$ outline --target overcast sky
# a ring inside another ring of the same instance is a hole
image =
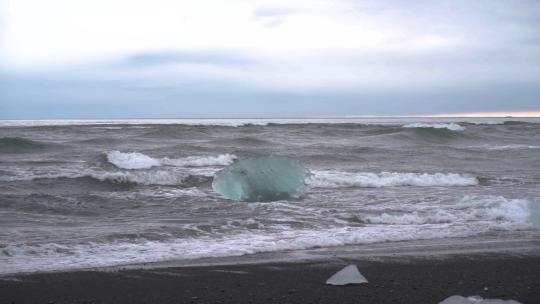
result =
[[[72,0],[0,0],[0,118],[119,118],[142,117],[278,117],[366,115],[414,115],[483,112],[540,111],[540,1],[481,1],[379,1],[311,0],[307,1],[113,0],[76,1]]]

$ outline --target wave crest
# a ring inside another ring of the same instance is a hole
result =
[[[147,185],[180,185],[188,178],[188,174],[184,173],[165,171],[133,171],[131,172],[115,172],[93,173],[86,174],[80,177],[90,177],[94,179],[116,183],[133,183]]]
[[[231,154],[223,154],[216,156],[194,156],[175,159],[165,158],[157,159],[141,153],[135,152],[128,152],[112,151],[107,153],[107,161],[121,169],[148,169],[153,167],[165,165],[185,167],[214,166],[224,166],[232,164],[236,158],[236,156]]]
[[[516,225],[523,228],[528,227],[531,214],[530,205],[532,203],[525,199],[507,199],[501,196],[490,196],[484,197],[470,196],[466,196],[455,202],[451,202],[446,205],[444,209],[440,208],[429,208],[425,210],[416,210],[412,212],[385,212],[375,215],[364,216],[359,220],[371,224],[408,225],[416,225],[431,224],[476,222],[480,221],[489,222],[498,222],[501,229],[513,227]]]
[[[412,124],[408,124],[401,126],[404,128],[426,128],[443,129],[447,129],[451,131],[464,131],[466,128],[458,124],[454,123],[410,123]]]
[[[107,153],[107,160],[114,165],[119,168],[126,169],[147,169],[156,166],[160,166],[161,162],[158,160],[141,153],[133,152],[128,152],[112,151]]]
[[[471,146],[466,147],[471,149],[478,150],[485,150],[496,151],[517,150],[538,149],[540,149],[540,146],[534,145],[517,144],[499,145],[491,145],[485,144],[487,145]]]
[[[18,137],[4,137],[0,139],[0,152],[7,153],[27,152],[29,151],[46,148],[45,144],[40,142]]]
[[[367,172],[361,172],[355,173],[351,172],[329,171],[312,171],[313,175],[309,182],[311,186],[321,188],[361,187],[377,188],[381,187],[398,186],[468,186],[477,185],[479,182],[477,178],[473,176],[454,173],[436,173],[432,174],[426,173],[410,173],[388,172],[375,173]]]
[[[11,273],[40,270],[70,269],[136,263],[142,263],[184,259],[237,256],[262,252],[268,252],[348,245],[377,243],[384,242],[474,236],[493,230],[503,230],[526,229],[531,227],[530,214],[530,202],[524,199],[507,199],[503,197],[480,197],[468,196],[456,202],[452,213],[444,216],[460,221],[459,223],[417,225],[431,222],[427,220],[419,220],[387,216],[378,218],[380,223],[389,223],[393,225],[378,225],[376,217],[372,219],[373,224],[356,227],[323,227],[303,229],[283,229],[278,231],[258,232],[252,231],[198,238],[167,238],[160,240],[137,238],[131,241],[101,242],[94,242],[78,244],[33,244],[7,245],[0,252],[0,260],[6,261],[0,273]]]
[[[177,166],[197,167],[208,166],[226,166],[231,164],[238,158],[232,154],[222,154],[215,156],[199,157],[195,156],[177,159],[162,158],[161,163],[163,164]]]

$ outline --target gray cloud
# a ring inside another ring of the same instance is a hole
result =
[[[63,70],[0,75],[0,118],[111,117],[266,117],[362,115],[411,115],[445,113],[540,110],[540,1],[469,1],[461,0],[446,2],[393,0],[389,1],[346,1],[349,5],[333,12],[335,22],[369,18],[375,24],[410,31],[420,36],[451,37],[459,41],[455,45],[424,50],[400,48],[414,44],[406,35],[395,38],[387,49],[339,48],[314,48],[304,52],[282,52],[276,57],[225,49],[142,51],[106,63],[85,68],[69,67]],[[280,6],[265,6],[253,9],[251,18],[266,27],[284,26],[296,14],[307,14],[305,10]],[[352,42],[364,38],[354,36]]]
[[[143,52],[132,55],[124,59],[120,60],[119,65],[130,66],[152,66],[178,64],[199,64],[222,65],[243,65],[252,63],[252,60],[247,56],[229,51],[207,50],[202,50],[200,51],[172,51],[150,52]]]

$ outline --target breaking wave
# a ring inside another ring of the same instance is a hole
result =
[[[369,215],[361,217],[360,220],[367,223],[372,224],[409,225],[414,225],[475,222],[479,221],[500,223],[499,228],[512,228],[517,223],[520,225],[528,223],[531,219],[531,202],[525,199],[507,199],[501,196],[488,196],[484,197],[470,196],[465,196],[459,200],[445,205],[445,208],[439,208],[435,206],[431,206],[422,210],[416,210],[411,212],[407,211],[383,212],[376,215]]]
[[[477,185],[479,182],[476,177],[469,175],[453,173],[436,173],[432,174],[426,173],[410,173],[388,172],[375,173],[365,172],[351,172],[329,171],[312,171],[313,174],[310,179],[309,183],[312,187],[323,188],[361,187],[367,187],[374,188],[396,186],[468,186]]]
[[[161,163],[166,165],[181,166],[193,167],[214,166],[226,166],[231,164],[238,158],[232,154],[222,154],[217,156],[199,157],[195,156],[189,157],[184,158],[174,159],[165,158],[161,159]]]
[[[275,186],[279,188],[275,194],[264,193],[268,197],[285,195],[278,190],[290,186],[300,191],[304,182],[308,187],[321,188],[346,188],[350,187],[373,188],[404,186],[416,186],[420,187],[439,186],[472,186],[480,184],[478,178],[469,174],[447,173],[432,173],[382,172],[378,173],[368,172],[349,172],[329,170],[325,171],[320,170],[308,171],[302,167],[296,167],[294,161],[290,167],[277,166],[284,171],[262,171],[263,175],[260,184],[244,184],[243,175],[233,180],[239,180],[239,185],[234,184],[236,188],[227,191],[237,193],[230,198],[241,200],[253,200],[249,198],[253,187],[271,188]],[[90,178],[100,181],[116,183],[134,183],[144,185],[184,185],[189,180],[197,179],[207,181],[214,178],[214,187],[230,189],[231,177],[237,177],[237,172],[224,171],[218,173],[219,167],[207,167],[163,168],[159,167],[145,170],[105,171],[95,168],[79,169],[75,168],[71,169],[64,168],[56,172],[22,172],[16,175],[0,177],[0,181],[28,181],[40,179],[65,179]]]
[[[2,274],[21,272],[59,270],[165,261],[169,260],[237,256],[262,252],[272,252],[286,250],[292,250],[385,242],[473,236],[495,230],[531,229],[531,220],[530,201],[523,199],[509,199],[498,196],[486,196],[482,197],[466,196],[456,202],[443,213],[437,214],[435,210],[428,212],[417,212],[409,216],[398,216],[385,213],[377,216],[365,217],[367,225],[359,227],[322,227],[307,229],[283,229],[271,231],[250,231],[199,238],[168,238],[161,240],[137,238],[130,241],[96,242],[73,244],[50,243],[46,244],[12,244],[2,247],[0,251],[0,260],[3,266],[0,270]]]
[[[170,185],[185,186],[210,181],[216,169],[208,169],[204,168],[197,170],[193,169],[187,170],[139,170],[117,171],[113,172],[94,169],[68,170],[62,170],[58,172],[51,172],[45,173],[35,172],[30,172],[13,176],[1,176],[0,181],[8,182],[19,181],[27,181],[49,179],[75,179],[88,178],[102,182],[108,182],[118,184],[129,184],[127,183],[146,185]]]
[[[232,164],[236,158],[236,156],[231,154],[223,154],[216,156],[194,156],[175,159],[165,158],[157,159],[141,153],[135,152],[128,152],[112,151],[107,153],[107,161],[121,169],[148,169],[153,167],[165,165],[185,167],[217,166],[224,166]]]
[[[133,152],[129,153],[125,153],[117,151],[112,151],[107,154],[107,160],[111,163],[119,168],[126,169],[147,169],[156,166],[160,166],[161,162],[158,160],[141,153]]]
[[[403,125],[403,128],[426,128],[443,129],[447,129],[451,131],[464,131],[466,128],[458,124],[454,123],[413,123],[409,124]]]
[[[113,172],[91,173],[80,176],[81,177],[89,177],[101,181],[106,181],[116,183],[133,183],[147,185],[180,185],[187,179],[189,175],[185,173],[166,171],[135,171],[131,172]]]

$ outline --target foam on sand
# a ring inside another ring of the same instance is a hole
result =
[[[447,173],[436,173],[432,174],[426,173],[411,173],[389,172],[374,173],[368,172],[354,172],[332,171],[312,171],[313,174],[310,179],[309,184],[314,187],[323,188],[360,187],[370,187],[374,188],[396,186],[470,186],[477,185],[479,181],[476,177],[467,174]]]

